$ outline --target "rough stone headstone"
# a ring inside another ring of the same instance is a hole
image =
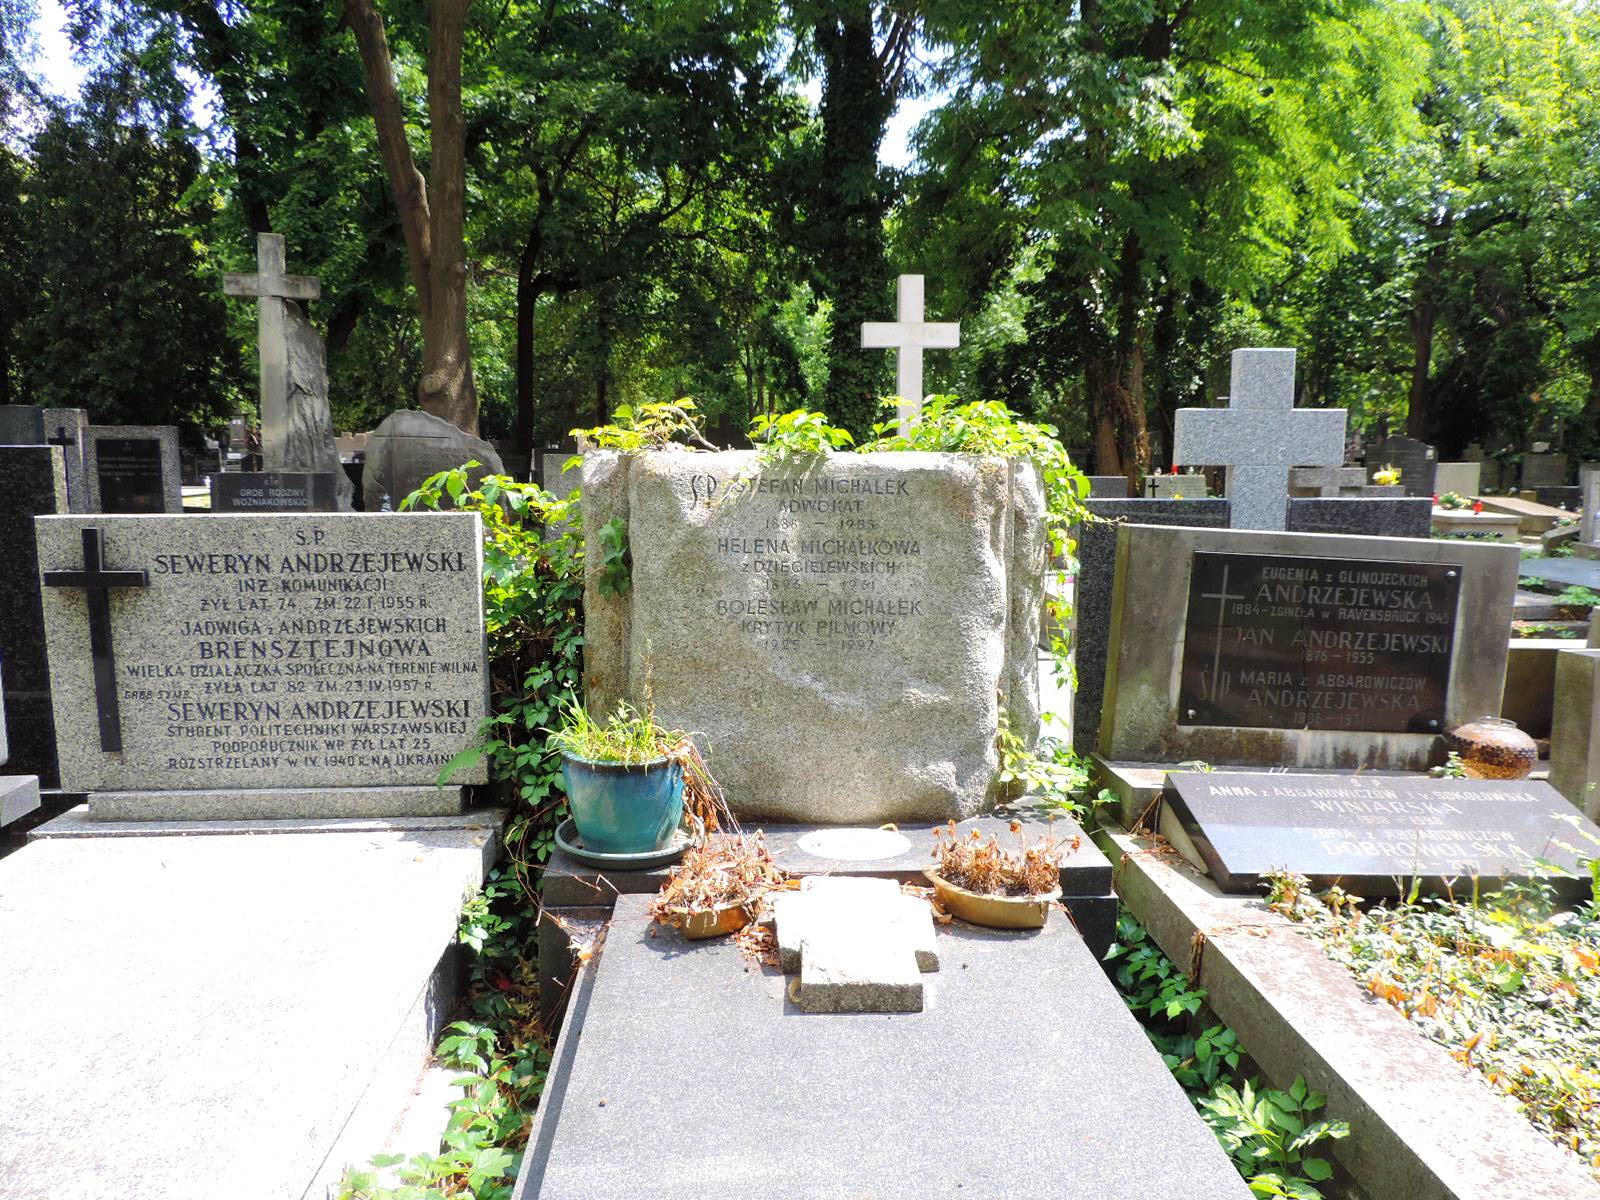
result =
[[[1568,457],[1565,453],[1528,453],[1523,459],[1520,486],[1524,489],[1536,489],[1540,487],[1567,485],[1570,479]]]
[[[1122,475],[1093,475],[1088,477],[1090,485],[1089,497],[1099,499],[1126,499],[1129,495],[1129,487],[1127,477]]]
[[[338,488],[335,474],[326,472],[232,472],[211,478],[211,507],[213,513],[273,512],[330,512],[338,510]]]
[[[913,1012],[923,1010],[922,972],[938,970],[938,954],[931,910],[926,900],[904,894],[895,880],[814,876],[803,879],[800,892],[779,894],[774,900],[774,920],[782,970],[801,977],[793,995],[797,1007],[804,1012]]]
[[[287,275],[283,235],[260,232],[257,236],[258,274],[225,276],[224,289],[228,295],[257,300],[262,462],[266,471],[327,472],[336,475],[341,509],[350,509],[350,492],[340,470],[327,394],[326,351],[321,337],[305,317],[299,303],[320,298],[320,283],[315,277]]]
[[[1364,536],[1425,538],[1431,536],[1432,502],[1425,498],[1377,498],[1355,497],[1332,499],[1302,497],[1289,500],[1287,527],[1289,532],[1316,532]]]
[[[866,322],[861,327],[861,346],[865,349],[895,349],[897,362],[897,382],[896,393],[899,397],[899,429],[902,434],[908,432],[910,422],[920,412],[923,396],[923,350],[928,349],[956,348],[959,344],[959,324],[952,322],[927,322],[924,313],[924,276],[907,274],[897,277],[897,320],[893,322]]]
[[[486,475],[503,473],[503,462],[488,443],[431,414],[418,410],[401,410],[390,414],[368,437],[362,476],[364,507],[370,513],[398,509],[403,500],[434,474],[475,462],[479,465],[467,472],[474,484]]]
[[[1600,714],[1600,649],[1595,646],[1599,630],[1592,624],[1587,646],[1562,649],[1556,651],[1550,741],[1549,782],[1561,795],[1592,818],[1600,819]]]
[[[56,784],[56,740],[44,639],[44,624],[38,583],[34,517],[68,512],[68,504],[62,452],[58,446],[0,446],[0,493],[6,500],[0,507],[0,576],[0,668],[6,699],[6,722],[11,768],[23,774],[38,776],[48,788]]]
[[[698,735],[737,815],[762,819],[841,824],[972,816],[996,794],[996,738],[1003,712],[1012,732],[1031,743],[1038,724],[1037,653],[1045,553],[1040,486],[1031,466],[1000,458],[918,453],[838,454],[781,469],[764,469],[753,452],[692,453],[673,450],[632,456],[597,451],[586,456],[582,481],[586,545],[586,679],[591,710],[653,698],[660,721]],[[613,590],[619,565],[608,554],[605,530],[621,522],[631,557],[631,587]]]
[[[1226,892],[1258,894],[1268,872],[1284,870],[1307,876],[1316,887],[1336,884],[1364,898],[1404,894],[1415,878],[1440,890],[1449,882],[1463,890],[1479,879],[1486,888],[1498,880],[1549,877],[1555,873],[1535,862],[1541,859],[1569,872],[1578,867],[1588,836],[1600,839],[1600,826],[1578,816],[1556,790],[1544,782],[1360,775],[1313,775],[1186,771],[1169,773],[1163,797],[1164,821],[1169,814],[1183,833],[1174,844],[1190,843],[1213,880]]]
[[[1099,750],[1116,761],[1417,770],[1428,766],[1440,733],[1498,709],[1519,560],[1515,547],[1434,540],[1124,526],[1119,532],[1116,582]]]
[[[90,512],[122,514],[178,513],[182,511],[181,472],[178,432],[175,426],[90,426],[86,428],[85,464]]]
[[[225,519],[81,516],[43,518],[36,522],[43,611],[63,787],[91,793],[91,815],[99,819],[186,819],[439,813],[459,808],[459,790],[436,788],[443,765],[476,739],[487,701],[478,516],[429,513],[386,517],[352,514],[235,515]],[[451,779],[452,784],[481,782],[482,763]]]
[[[1341,409],[1316,410],[1294,408],[1295,350],[1252,348],[1233,351],[1230,405],[1227,409],[1180,409],[1175,413],[1173,463],[1227,467],[1227,491],[1234,528],[1280,530],[1285,526],[1290,469],[1297,466],[1339,466],[1344,460],[1346,413]]]
[[[15,445],[34,445],[43,444],[45,434],[44,409],[38,406],[22,405],[0,405],[0,446]]]
[[[1368,449],[1365,463],[1369,479],[1373,478],[1378,471],[1391,466],[1401,469],[1400,485],[1408,497],[1430,497],[1437,493],[1435,476],[1438,461],[1436,449],[1432,446],[1412,438],[1400,435],[1391,435],[1381,439]]]
[[[1123,523],[1198,528],[1227,529],[1229,521],[1228,501],[1222,498],[1169,500],[1139,499],[1111,501],[1091,498],[1085,506],[1098,520],[1081,524],[1075,532],[1079,565],[1076,576],[1071,645],[1076,676],[1071,727],[1074,748],[1084,756],[1097,749],[1108,644],[1112,621],[1117,533]]]

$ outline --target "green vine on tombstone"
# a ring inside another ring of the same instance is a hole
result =
[[[602,596],[610,597],[621,596],[631,588],[631,566],[626,523],[623,518],[615,517],[603,524],[597,531],[598,544],[602,552],[602,559],[597,572],[598,587]]]

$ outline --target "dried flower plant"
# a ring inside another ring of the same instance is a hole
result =
[[[785,885],[784,875],[776,865],[760,831],[753,834],[725,833],[707,838],[704,843],[691,846],[680,863],[673,868],[651,905],[652,920],[675,925],[688,915],[731,906],[743,906],[755,911],[769,892]]]
[[[1008,826],[1019,842],[1016,849],[1002,848],[993,834],[986,840],[976,828],[963,837],[952,820],[945,829],[936,831],[933,856],[938,862],[937,873],[948,882],[981,894],[1007,896],[1030,896],[1048,893],[1059,888],[1059,869],[1064,858],[1078,848],[1082,839],[1075,837],[1068,843],[1049,831],[1030,846],[1022,832],[1022,824],[1014,820]]]

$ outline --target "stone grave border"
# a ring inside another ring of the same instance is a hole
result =
[[[1353,1136],[1328,1144],[1332,1154],[1369,1195],[1424,1200],[1600,1200],[1600,1187],[1573,1157],[1546,1139],[1507,1100],[1414,1029],[1403,1015],[1367,996],[1349,971],[1259,899],[1221,896],[1213,884],[1156,842],[1107,826],[1095,838],[1118,867],[1114,885],[1123,902],[1173,962],[1188,965],[1190,981],[1207,991],[1207,1004],[1235,1033],[1274,1087],[1288,1087],[1297,1075],[1328,1096],[1327,1116],[1349,1121]]]

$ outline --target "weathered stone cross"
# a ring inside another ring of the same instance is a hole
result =
[[[143,588],[149,585],[145,569],[109,571],[104,562],[102,532],[97,526],[82,529],[83,569],[45,571],[42,576],[45,587],[83,588],[87,605],[101,747],[104,752],[119,752],[122,748],[120,713],[113,647],[109,597],[111,588]]]
[[[285,462],[291,423],[289,409],[289,302],[314,300],[320,297],[320,282],[316,277],[285,274],[285,242],[281,234],[258,233],[258,273],[254,275],[225,274],[224,291],[229,295],[259,300],[258,322],[260,413],[263,461],[270,467]]]
[[[897,282],[897,322],[864,322],[861,331],[862,348],[892,348],[897,350],[897,393],[900,398],[898,409],[900,434],[907,433],[912,420],[920,410],[924,394],[922,354],[924,349],[953,348],[959,346],[959,323],[936,323],[924,321],[924,275],[900,275]]]
[[[801,891],[782,893],[774,898],[773,913],[782,971],[800,976],[791,994],[797,1007],[806,1012],[914,1012],[923,1010],[922,972],[938,970],[938,953],[929,903],[902,893],[896,881],[885,879],[812,876],[802,880]]]
[[[1346,412],[1341,409],[1294,409],[1294,349],[1236,349],[1232,356],[1230,407],[1226,409],[1178,409],[1175,415],[1173,464],[1225,466],[1233,529],[1284,530],[1286,523],[1290,469],[1296,466],[1335,466],[1343,464]]]

